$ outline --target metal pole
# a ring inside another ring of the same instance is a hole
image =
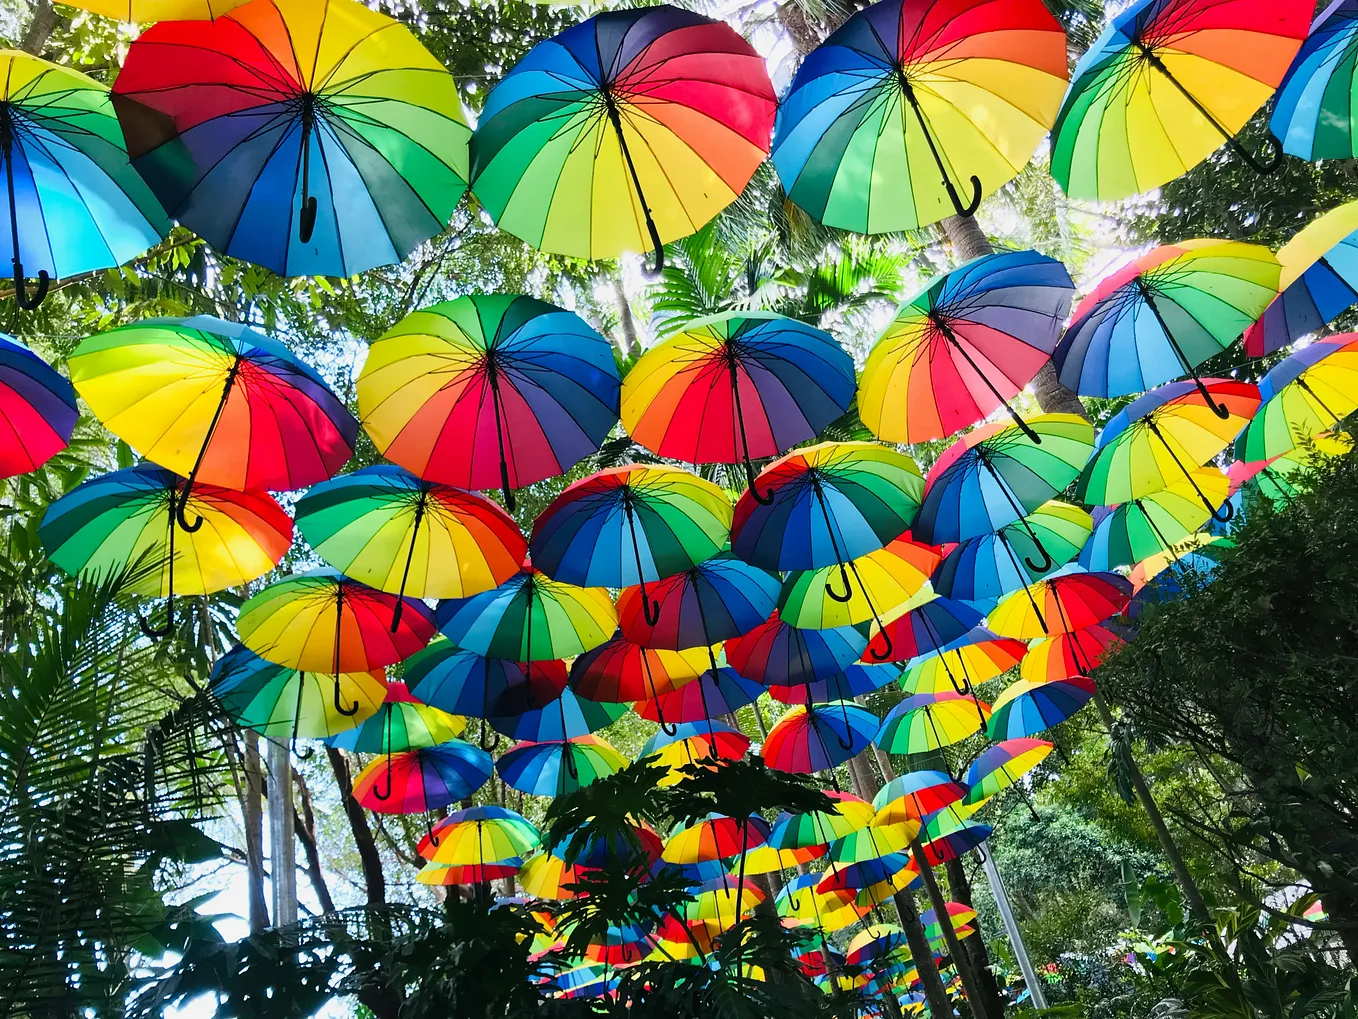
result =
[[[978,853],[995,901],[1010,940],[1021,971],[1029,990],[1033,1006],[1040,1010],[1048,1007],[1041,983],[1034,969],[1012,910],[1005,886],[991,855],[984,847],[978,847]]]
[[[271,741],[269,745],[269,780],[267,794],[269,825],[271,882],[274,926],[281,927],[295,923],[297,918],[296,862],[291,791],[292,778],[291,755],[287,742]]]

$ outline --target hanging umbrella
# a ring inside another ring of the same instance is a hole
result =
[[[810,846],[824,845],[871,823],[874,812],[870,804],[856,796],[836,791],[828,791],[824,794],[835,802],[835,809],[780,814],[768,837],[768,845],[776,849],[795,850]]]
[[[1222,535],[1199,532],[1170,549],[1146,558],[1135,565],[1128,575],[1128,580],[1132,583],[1134,592],[1133,604],[1129,608],[1129,615],[1135,618],[1138,607],[1138,596],[1145,585],[1155,580],[1171,567],[1177,567],[1176,572],[1208,578],[1214,573],[1223,550],[1233,547],[1233,543]]]
[[[751,311],[725,313],[688,322],[678,332],[646,351],[628,373],[622,388],[621,419],[631,439],[667,459],[698,463],[743,464],[752,489],[756,472],[750,460],[779,456],[791,447],[811,439],[848,410],[856,390],[853,359],[829,333],[774,313]]]
[[[209,693],[237,724],[273,739],[326,738],[348,730],[372,717],[382,705],[387,691],[382,670],[341,674],[336,685],[331,674],[300,671],[266,661],[244,646],[238,644],[217,660],[212,669]],[[357,705],[353,712],[345,715],[336,705]]]
[[[828,932],[857,921],[868,909],[858,909],[853,905],[852,894],[841,891],[827,894],[817,893],[816,886],[824,875],[821,871],[797,875],[785,883],[775,897],[775,907],[782,918],[802,924],[817,926]],[[851,918],[846,922],[839,922],[844,912],[851,913]]]
[[[1278,294],[1281,268],[1275,255],[1266,248],[1234,241],[1194,240],[1158,247],[1104,279],[1077,307],[1070,324],[1053,357],[1061,384],[1083,395],[1108,397],[1139,392],[1188,376],[1206,399],[1208,391],[1196,368],[1232,345]]]
[[[908,943],[904,932],[900,927],[889,924],[875,924],[866,927],[851,939],[846,949],[845,961],[850,966],[860,966],[881,959],[886,956],[899,953],[909,954]]]
[[[980,613],[964,604],[938,596],[888,620],[883,628],[873,635],[861,659],[866,662],[904,661],[939,652],[965,641],[970,633],[983,622]]]
[[[193,530],[182,508],[197,481],[243,491],[290,490],[315,484],[337,473],[352,456],[358,424],[316,371],[299,360],[281,343],[247,327],[204,315],[183,319],[148,319],[87,337],[75,349],[68,362],[74,386],[99,420],[112,432],[154,462],[187,477],[178,514],[182,527]]]
[[[843,671],[831,677],[814,679],[806,683],[770,685],[768,692],[772,698],[787,704],[800,705],[832,701],[851,700],[884,687],[900,677],[900,669],[894,665],[867,665],[855,663],[845,667]]]
[[[592,735],[567,740],[539,743],[521,742],[504,752],[496,763],[496,768],[507,785],[523,792],[546,797],[564,796],[625,767],[628,761],[605,740]]]
[[[1206,502],[1221,506],[1228,497],[1229,480],[1214,465],[1191,471],[1191,478],[1175,482],[1163,489],[1111,509],[1096,510],[1098,523],[1088,543],[1080,553],[1079,564],[1089,571],[1107,571],[1119,566],[1130,566],[1150,556],[1169,551],[1208,523],[1213,517],[1199,494],[1206,495]]]
[[[950,901],[944,903],[944,914],[947,922],[955,931],[959,940],[967,934],[974,933],[974,928],[968,926],[978,915],[975,909],[963,903]],[[920,914],[920,923],[925,929],[926,937],[931,941],[940,939],[943,935],[943,928],[936,910],[930,909]]]
[[[434,863],[448,865],[485,865],[525,857],[540,844],[540,835],[533,825],[516,812],[494,805],[478,805],[451,813],[434,827],[433,831],[419,842],[417,849],[421,856]]]
[[[974,604],[993,602],[1063,566],[1076,557],[1089,539],[1094,525],[1090,515],[1082,509],[1058,500],[1049,500],[1033,512],[992,532],[969,538],[948,553],[932,577],[933,588],[941,595]],[[1044,570],[1034,570],[1033,565],[1048,567]]]
[[[0,58],[4,82],[0,97],[0,159],[4,163],[9,228],[0,233],[0,264],[11,266],[17,304],[26,311],[36,308],[47,295],[51,280],[118,266],[163,240],[170,227],[160,203],[127,163],[127,153],[107,87],[79,72],[12,49]],[[29,271],[37,274],[37,289],[30,295],[24,278]],[[3,244],[10,244],[6,259]]]
[[[907,694],[932,693],[959,689],[958,678],[962,679],[962,692],[1003,674],[1022,662],[1028,653],[1028,647],[1024,642],[999,636],[982,626],[977,626],[946,651],[929,653],[912,660],[899,677],[900,684]]]
[[[1095,695],[1095,684],[1085,676],[1076,675],[1065,679],[1040,681],[1021,679],[1004,690],[994,703],[987,733],[993,740],[1012,740],[1045,731],[1072,717]]]
[[[521,661],[544,661],[575,656],[605,642],[617,627],[616,611],[609,595],[601,586],[584,588],[555,580],[528,564],[495,589],[465,598],[441,600],[434,616],[441,631],[461,648],[486,656]]]
[[[615,587],[639,585],[644,620],[653,626],[659,621],[657,605],[645,590],[647,584],[689,569],[722,551],[730,533],[732,508],[725,494],[714,485],[678,468],[632,465],[603,470],[571,484],[538,515],[529,547],[535,564],[550,577],[569,583]]]
[[[734,728],[720,721],[710,720],[702,724],[680,723],[672,727],[672,732],[663,728],[648,738],[637,755],[637,759],[654,758],[656,763],[671,769],[671,773],[660,785],[674,785],[684,777],[676,769],[699,765],[716,760],[740,760],[750,747],[750,739]]]
[[[959,858],[988,839],[992,832],[991,826],[964,819],[958,820],[953,817],[951,811],[945,811],[929,822],[922,834],[924,862],[929,866],[940,866],[951,860]]]
[[[985,196],[1013,178],[1028,162],[1054,120],[1067,76],[1066,38],[1060,25],[1038,0],[1008,0],[980,5],[969,0],[933,0],[921,3],[885,0],[857,12],[803,61],[781,105],[772,151],[773,162],[789,198],[823,224],[864,234],[917,229],[954,214],[971,215]]]
[[[1313,437],[1341,423],[1358,408],[1358,335],[1344,334],[1314,343],[1294,353],[1273,367],[1259,385],[1262,402],[1257,413],[1236,439],[1236,455],[1246,461],[1264,460],[1288,453],[1311,442]]]
[[[857,660],[867,646],[867,640],[858,629],[851,627],[828,629],[803,629],[789,625],[775,612],[764,624],[739,637],[728,640],[725,646],[726,660],[740,675],[767,685],[777,683],[782,685],[803,684],[837,675]]]
[[[92,478],[48,506],[38,531],[50,559],[69,574],[106,579],[129,571],[128,592],[167,598],[167,622],[154,629],[138,616],[142,631],[149,637],[166,636],[174,627],[174,596],[213,593],[254,581],[276,567],[292,544],[292,520],[268,494],[239,492],[203,484],[189,494],[188,503],[195,517],[209,525],[186,532],[176,521],[186,483],[170,471],[145,463]]]
[[[683,864],[730,858],[763,844],[770,832],[770,826],[755,814],[744,819],[713,813],[693,824],[678,830],[665,841],[662,859],[672,863]]]
[[[298,501],[296,508],[299,529],[316,554],[351,578],[398,595],[396,626],[407,593],[416,598],[463,598],[493,588],[517,574],[528,547],[512,518],[493,502],[470,492],[421,480],[398,466],[376,465],[320,483]]]
[[[868,825],[850,832],[832,841],[829,846],[828,857],[831,864],[854,864],[879,859],[888,855],[905,852],[919,830],[918,822],[903,822],[886,826]],[[828,890],[824,877],[819,889]]]
[[[1309,0],[1283,0],[1265,5],[1245,0],[1139,0],[1113,18],[1078,63],[1052,132],[1051,173],[1070,197],[1106,202],[1145,193],[1186,173],[1225,143],[1260,174],[1275,172],[1283,157],[1272,137],[1267,162],[1252,154],[1234,138],[1277,88],[1307,32],[1313,7]]]
[[[907,533],[876,551],[854,559],[849,570],[861,583],[846,602],[831,596],[835,565],[813,570],[790,572],[783,583],[778,603],[780,617],[795,626],[811,629],[839,627],[871,621],[874,607],[886,614],[894,611],[918,595],[941,559],[940,549],[913,540]]]
[[[1130,632],[1110,625],[1096,625],[1067,632],[1059,633],[1033,643],[1020,668],[1021,680],[1031,684],[1071,679],[1086,674],[1099,664],[1106,654],[1120,646],[1133,636]]]
[[[1199,383],[1179,382],[1160,387],[1136,399],[1111,418],[1100,433],[1097,450],[1083,470],[1076,488],[1076,496],[1089,504],[1118,505],[1160,491],[1181,479],[1196,487],[1195,469],[1217,456],[1254,415],[1259,405],[1259,389],[1252,384],[1225,379]],[[1218,521],[1228,521],[1232,514],[1199,490],[1199,499]]]
[[[74,390],[69,382],[19,341],[0,332],[0,479],[27,473],[37,469],[66,447],[79,416]]]
[[[426,480],[468,489],[500,488],[511,512],[515,507],[513,489],[563,474],[582,458],[595,452],[618,420],[619,379],[612,346],[576,314],[524,295],[470,295],[410,313],[372,345],[355,387],[363,425],[381,453]]]
[[[693,648],[677,651],[648,648],[632,643],[619,633],[606,642],[578,656],[570,667],[570,684],[577,694],[598,701],[617,703],[654,699],[675,692],[696,680],[709,666],[708,648]]]
[[[559,857],[551,853],[541,853],[521,865],[518,874],[518,883],[523,892],[536,898],[562,901],[575,898],[580,894],[568,886],[580,884],[591,869],[567,864]]]
[[[751,875],[779,873],[787,869],[812,862],[824,855],[826,847],[821,845],[789,850],[778,849],[765,845],[749,851],[745,854],[742,865],[746,873]]]
[[[1358,301],[1358,202],[1351,202],[1329,211],[1306,226],[1277,252],[1280,267],[1279,294],[1244,334],[1244,352],[1251,357],[1260,357],[1282,349],[1313,333],[1317,333]]]
[[[398,814],[424,813],[468,798],[489,779],[492,769],[491,757],[484,751],[460,740],[452,739],[435,746],[416,748],[375,758],[353,779],[353,796],[362,806],[381,813]]]
[[[1358,156],[1354,146],[1354,106],[1353,102],[1355,63],[1358,58],[1358,5],[1352,0],[1334,0],[1318,14],[1279,88],[1270,121],[1270,130],[1279,141],[1284,152],[1306,160],[1347,159]]]
[[[857,401],[864,424],[885,441],[910,443],[946,438],[1004,408],[1021,429],[1028,426],[1009,403],[1048,361],[1059,340],[1075,287],[1062,263],[1033,251],[997,252],[978,258],[932,281],[922,292],[903,305],[869,352]]]
[[[898,754],[924,753],[957,743],[980,730],[990,715],[990,706],[972,696],[950,690],[934,694],[919,694],[907,697],[898,703],[883,720],[875,741],[878,747],[887,753]]]
[[[352,752],[390,755],[396,752],[430,747],[453,740],[466,728],[466,718],[449,714],[415,699],[404,682],[388,680],[383,702],[378,711],[356,726],[339,733],[330,740],[331,746]]]
[[[679,905],[678,914],[687,922],[702,920],[716,923],[725,928],[732,926],[766,899],[766,893],[752,881],[723,877],[705,883],[698,888],[694,900]]]
[[[964,803],[975,804],[1017,783],[1021,777],[1041,763],[1054,748],[1054,744],[1047,741],[1028,738],[1010,738],[986,748],[968,768],[964,781],[969,788]],[[957,922],[966,922],[975,916],[973,910],[970,916]]]
[[[495,880],[513,877],[519,873],[519,863],[516,857],[506,862],[486,865],[444,866],[427,864],[419,869],[416,874],[416,882],[432,886],[460,886],[483,885]]]
[[[663,244],[695,232],[738,196],[767,153],[777,101],[762,57],[728,25],[673,6],[606,11],[534,47],[489,93],[471,144],[472,186],[476,197],[498,226],[541,250],[587,259],[612,258],[625,251],[656,250],[658,273],[663,261]]]
[[[720,715],[732,714],[741,708],[754,702],[765,689],[760,683],[743,677],[732,668],[705,669],[700,678],[671,692],[662,694],[657,698],[637,701],[632,708],[639,717],[671,727],[680,722],[696,723],[706,721]]]
[[[761,751],[769,767],[779,771],[802,774],[812,774],[844,763],[871,745],[879,726],[879,720],[871,711],[854,703],[842,701],[793,707],[770,729]]]
[[[876,824],[885,825],[907,820],[922,821],[965,797],[966,789],[944,772],[929,770],[918,770],[899,776],[884,785],[874,797],[872,805],[876,811]]]
[[[616,830],[604,836],[590,835],[583,840],[574,839],[550,847],[549,852],[569,858],[576,868],[602,868],[611,860],[634,857],[639,854],[646,864],[654,869],[660,860],[664,842],[651,827],[643,822],[629,824],[626,830]]]
[[[538,742],[557,742],[582,737],[609,726],[625,714],[628,708],[627,704],[603,704],[578,697],[567,687],[557,699],[539,708],[503,715],[489,715],[486,720],[491,727],[511,739]]]
[[[585,947],[583,957],[586,961],[614,967],[625,967],[640,963],[649,951],[650,931],[647,926],[634,924],[623,927],[610,925],[604,933]]]
[[[1027,418],[1027,429],[999,423],[979,427],[956,441],[932,467],[915,531],[921,539],[937,543],[957,542],[995,532],[1009,523],[1021,522],[1061,492],[1078,476],[1093,447],[1093,428],[1086,419],[1074,415],[1050,414]],[[1048,571],[1055,561],[1033,529],[1023,528],[1042,558],[1026,565],[1037,573]]]
[[[764,622],[774,610],[779,589],[779,579],[725,551],[682,572],[650,584],[647,588],[659,619],[649,623],[641,586],[626,587],[619,593],[617,606],[622,635],[628,640],[654,649],[679,650],[712,645],[747,632]]]
[[[453,714],[483,718],[493,715],[510,715],[544,706],[556,700],[567,685],[567,672],[564,662],[553,660],[526,663],[497,658],[488,658],[460,648],[440,637],[405,661],[403,676],[413,695],[420,701]]]
[[[130,47],[114,87],[114,99],[134,166],[171,215],[222,253],[255,263],[284,276],[307,275],[349,277],[376,266],[399,262],[446,226],[466,187],[468,130],[455,80],[404,25],[353,0],[253,0],[212,21],[165,21],[147,28]]]
[[[1119,574],[1108,572],[1086,572],[1076,566],[1068,571],[1037,582],[1026,592],[1012,594],[1002,601],[987,619],[987,626],[997,634],[1018,639],[1045,638],[1053,633],[1070,632],[1101,623],[1124,610],[1131,596],[1131,584]]]

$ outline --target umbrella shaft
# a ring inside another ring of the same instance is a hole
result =
[[[1158,425],[1153,419],[1148,417],[1147,426],[1152,433],[1160,442],[1195,492],[1204,506],[1215,516],[1217,511],[1200,487],[1190,471],[1179,458],[1177,454],[1164,437]]]

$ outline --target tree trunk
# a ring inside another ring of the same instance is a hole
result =
[[[246,729],[244,736],[243,768],[246,786],[242,810],[245,835],[248,885],[249,921],[251,933],[256,934],[267,928],[270,922],[267,904],[264,894],[263,833],[263,818],[262,801],[264,793],[263,773],[259,753],[259,735],[253,730]]]
[[[625,288],[621,265],[611,281],[618,312],[621,336],[620,351],[624,359],[629,358],[639,352],[639,341],[629,297]]]
[[[368,905],[377,905],[385,902],[385,877],[381,859],[365,813],[352,794],[352,785],[349,767],[341,752],[333,747],[327,747],[326,752],[340,792],[342,803],[352,831],[359,856],[364,878]]]
[[[323,913],[334,912],[336,908],[324,876],[315,831],[315,819],[310,794],[304,778],[300,772],[294,772],[297,793],[300,800],[300,813],[294,801],[294,831],[302,844],[307,863],[306,871]]]
[[[947,899],[943,896],[932,867],[928,863],[923,847],[917,838],[911,840],[911,851],[935,914],[936,921],[940,928],[949,953],[960,975],[967,1000],[976,1019],[990,1019],[991,1011],[983,997],[979,981],[974,971],[972,960],[957,937],[947,907]],[[982,965],[988,970],[989,963],[988,956]],[[1003,1016],[1003,1007],[996,1014],[996,1019]]]
[[[36,0],[33,15],[28,25],[20,45],[21,50],[36,56],[41,56],[44,49],[59,21],[58,16],[50,0]]]
[[[995,1016],[1004,1016],[1005,1000],[1002,996],[989,959],[980,922],[978,918],[971,921],[977,932],[961,942],[963,951],[967,953],[978,985],[978,991],[988,1011]],[[971,886],[961,859],[953,859],[944,864],[952,900],[974,908]]]

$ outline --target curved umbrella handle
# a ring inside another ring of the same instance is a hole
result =
[[[315,747],[309,744],[303,749],[299,749],[294,743],[293,751],[296,757],[300,760],[304,761],[309,760],[315,755]]]
[[[385,801],[390,799],[393,790],[392,785],[391,758],[391,753],[388,749],[387,756],[387,787],[385,793],[379,791],[375,782],[372,788],[372,792],[375,798],[380,801]]]
[[[770,491],[762,493],[758,490],[756,482],[757,474],[750,460],[746,457],[743,462],[747,478],[747,490],[756,503],[763,506],[771,506],[774,500],[774,493]]]
[[[1039,541],[1036,546],[1042,555],[1043,559],[1042,563],[1035,563],[1025,555],[1024,559],[1025,565],[1035,573],[1039,574],[1044,573],[1051,569],[1056,563],[1046,548]]]
[[[567,749],[563,747],[563,756],[565,760],[568,775],[574,781],[579,781],[579,771],[573,756]]]
[[[1213,518],[1221,523],[1226,523],[1231,521],[1235,515],[1235,508],[1229,499],[1211,513]],[[1223,516],[1222,510],[1225,511]]]
[[[644,618],[647,625],[653,627],[658,624],[660,617],[660,603],[651,599],[646,592],[644,583],[642,583],[640,593]]]
[[[955,208],[960,216],[967,217],[973,216],[978,209],[983,197],[983,185],[978,176],[973,174],[969,177],[973,191],[972,198],[966,207],[961,206],[959,197],[956,190],[949,181],[948,191]]]
[[[516,512],[516,499],[510,486],[507,462],[502,457],[500,464],[501,487],[502,495],[507,511],[511,513]]]
[[[846,566],[841,562],[839,566],[839,571],[844,587],[843,593],[836,591],[831,581],[827,580],[825,584],[825,589],[828,596],[836,602],[843,604],[852,600],[853,594]]]
[[[45,299],[49,291],[51,279],[46,270],[40,270],[38,274],[36,292],[30,297],[27,292],[23,268],[19,259],[15,257],[13,261],[14,273],[15,299],[21,309],[28,311],[35,310]]]
[[[359,711],[361,705],[356,699],[350,708],[345,708],[341,701],[341,689],[338,675],[334,677],[333,694],[333,704],[335,709],[340,714],[347,717],[351,717]]]
[[[843,734],[836,732],[836,737],[842,749],[847,752],[853,750],[853,745],[852,740],[846,740]],[[849,732],[849,722],[847,712],[847,705],[841,702],[841,708],[842,714],[845,724],[845,732]]]
[[[870,655],[876,662],[886,662],[891,660],[894,654],[894,644],[887,630],[884,628],[878,630],[883,639],[884,647],[880,653],[875,647],[870,645],[869,650]]]
[[[1276,173],[1283,163],[1284,155],[1281,143],[1271,131],[1266,136],[1265,146],[1269,153],[1262,160],[1249,151],[1234,138],[1230,138],[1230,147],[1253,169],[1261,176],[1270,176]]]
[[[167,600],[167,613],[165,622],[160,627],[154,627],[138,612],[136,616],[139,629],[143,635],[150,639],[156,640],[169,636],[173,631],[175,626],[174,603],[173,593],[171,592]]]
[[[657,280],[663,273],[665,265],[664,246],[661,240],[656,226],[652,218],[650,210],[645,204],[644,196],[642,198],[643,206],[645,213],[646,223],[653,246],[656,260],[654,267],[647,265],[643,265],[643,273],[648,279]]]
[[[429,813],[426,812],[427,833],[431,846],[437,848],[440,844],[440,839],[436,834]]]
[[[316,196],[307,196],[303,200],[300,210],[298,240],[304,244],[309,242],[313,234],[318,212],[318,202]]]

